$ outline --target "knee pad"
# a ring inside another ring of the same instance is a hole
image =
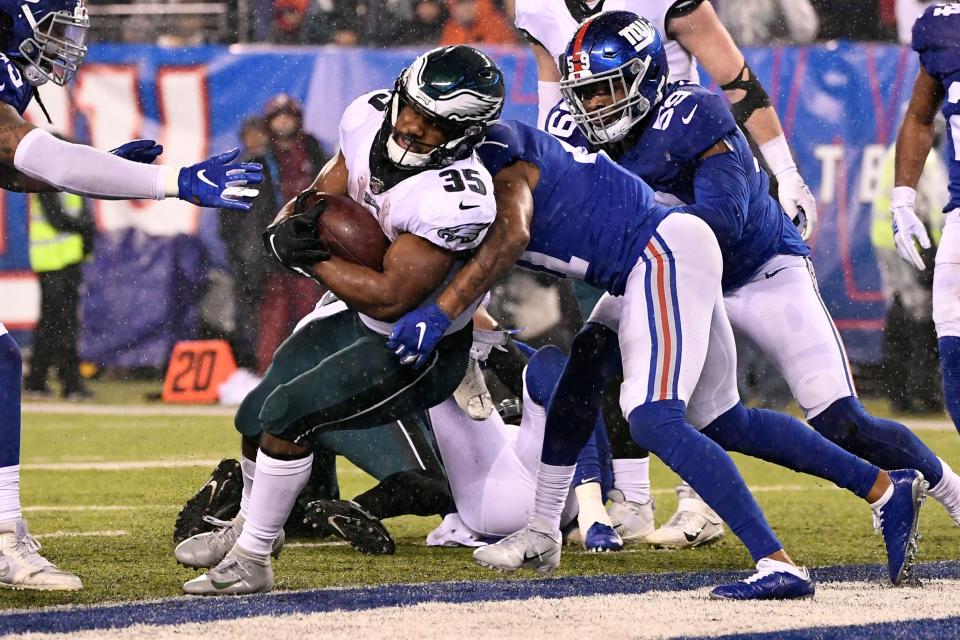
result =
[[[680,400],[664,400],[641,405],[633,410],[629,415],[630,431],[633,440],[642,448],[655,453],[661,458],[668,456],[676,442],[674,437],[678,430],[686,426],[685,417],[685,403]]]
[[[551,345],[549,345],[540,349],[529,359],[524,377],[528,394],[532,401],[542,407],[546,407],[567,362],[567,358],[560,349]]]

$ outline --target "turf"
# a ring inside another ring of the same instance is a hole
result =
[[[181,583],[197,574],[179,566],[172,560],[172,522],[182,503],[202,485],[211,469],[205,466],[165,469],[96,470],[34,469],[31,464],[168,460],[212,460],[237,454],[238,438],[228,417],[135,417],[26,414],[24,419],[23,498],[32,532],[38,534],[124,531],[122,535],[43,538],[46,555],[53,561],[80,574],[86,586],[82,592],[67,594],[5,591],[0,594],[0,608],[144,599],[178,595]],[[872,532],[868,508],[851,495],[820,482],[764,463],[737,457],[737,462],[786,547],[797,561],[812,566],[883,562],[882,540]],[[508,578],[474,566],[468,550],[427,549],[423,542],[426,534],[440,519],[407,517],[386,521],[399,544],[395,557],[365,557],[344,546],[286,548],[275,566],[279,589],[462,579],[491,580]],[[667,553],[632,546],[627,553],[599,556],[567,549],[560,575],[631,573],[749,568],[749,558],[743,547],[729,534],[718,544],[706,549]],[[959,533],[937,504],[930,501],[921,517],[923,537],[919,561],[955,559]],[[677,479],[655,459],[651,475],[656,492],[658,523],[670,516],[677,501],[671,490]],[[919,433],[943,458],[960,464],[960,440],[953,431],[924,431]],[[373,485],[373,480],[341,459],[340,468],[342,494],[347,498]]]

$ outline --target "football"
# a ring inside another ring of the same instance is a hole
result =
[[[383,267],[383,259],[390,242],[383,233],[375,217],[362,206],[347,196],[332,195],[318,192],[306,195],[303,204],[304,210],[311,208],[324,199],[327,207],[318,219],[316,229],[316,237],[324,242],[328,250],[337,257],[380,271]]]

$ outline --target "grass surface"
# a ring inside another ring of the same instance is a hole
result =
[[[134,417],[26,414],[24,420],[22,499],[33,534],[43,534],[44,553],[55,563],[80,574],[86,589],[74,594],[0,591],[0,607],[9,608],[178,596],[181,584],[197,574],[173,562],[172,526],[179,508],[205,481],[213,467],[200,466],[171,469],[97,471],[29,468],[31,464],[176,460],[213,460],[237,455],[238,438],[228,417]],[[882,539],[872,533],[868,508],[858,499],[825,483],[760,462],[734,456],[787,550],[798,562],[812,566],[883,562]],[[429,549],[424,546],[425,535],[439,522],[439,518],[404,517],[386,521],[399,546],[394,557],[365,557],[344,546],[287,548],[275,566],[278,589],[463,579],[492,580],[508,578],[473,565],[469,550]],[[567,547],[559,575],[741,569],[751,566],[745,548],[729,533],[719,544],[705,549],[666,553],[633,546],[625,554],[591,555]],[[921,518],[923,537],[919,561],[957,559],[958,533],[937,503],[928,501]],[[657,500],[657,523],[669,517],[677,502],[672,490],[677,478],[655,459],[651,474]],[[919,434],[943,457],[960,468],[960,439],[953,431],[924,431]],[[343,460],[339,461],[342,496],[350,497],[373,485],[373,480]],[[76,533],[107,532],[102,535],[69,537],[57,532]]]

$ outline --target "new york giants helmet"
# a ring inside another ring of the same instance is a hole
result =
[[[483,140],[488,124],[498,117],[503,109],[505,90],[502,72],[490,57],[476,49],[464,45],[437,48],[422,54],[398,77],[386,111],[384,123],[379,139],[384,146],[384,154],[395,165],[404,168],[442,167],[469,156],[475,146]],[[394,138],[394,131],[401,108],[407,105],[440,129],[447,140],[426,153],[415,153],[401,146]]]
[[[0,51],[21,66],[24,76],[30,84],[37,86],[49,81],[61,86],[66,85],[75,75],[88,50],[85,44],[89,21],[83,0],[0,0]]]
[[[628,11],[611,11],[602,13],[581,23],[559,63],[562,76],[560,84],[561,91],[575,121],[592,144],[601,145],[615,142],[626,136],[633,126],[645,118],[662,98],[669,70],[661,36],[653,25],[644,18]],[[606,95],[601,106],[595,106],[594,99]]]

